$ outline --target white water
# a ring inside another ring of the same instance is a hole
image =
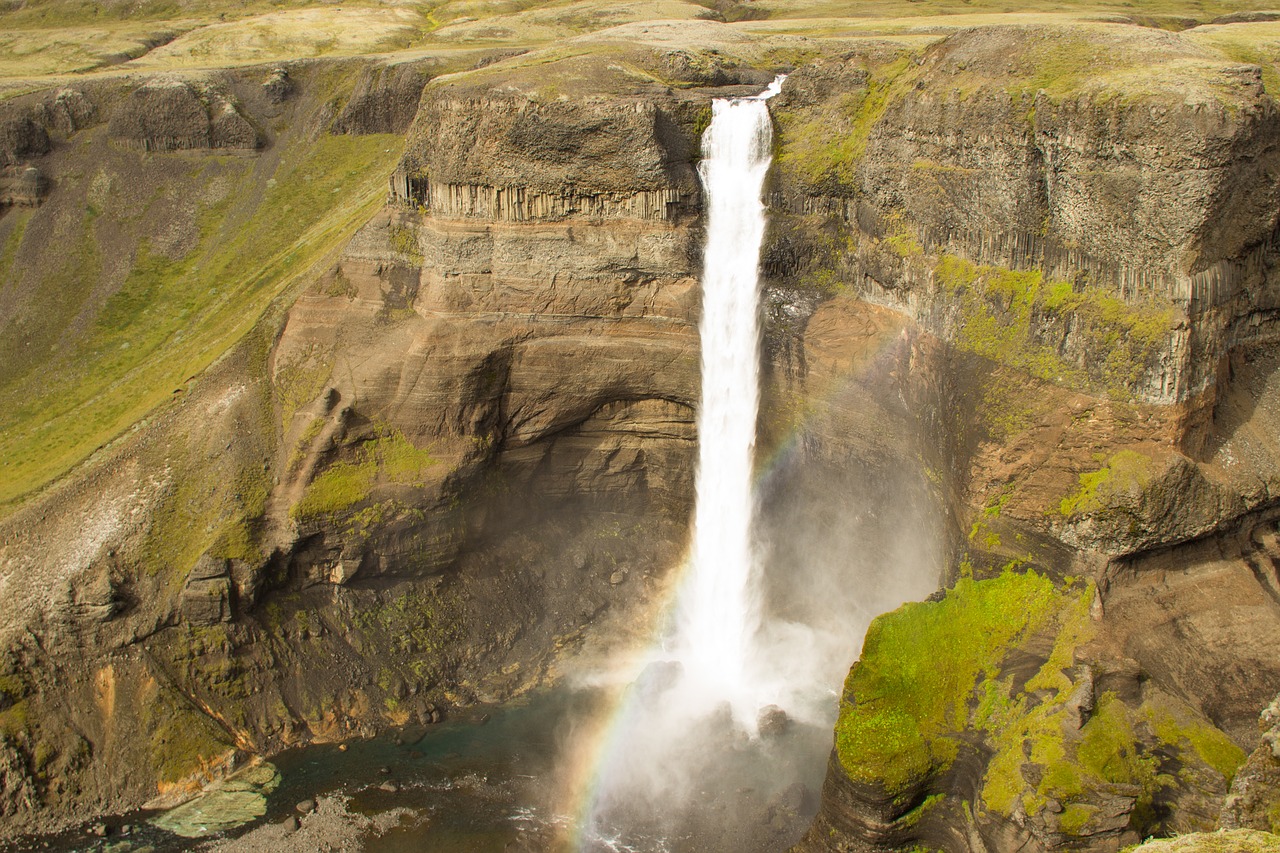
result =
[[[575,828],[582,851],[759,850],[766,844],[751,816],[767,813],[771,801],[798,782],[816,791],[829,749],[838,686],[872,614],[926,593],[934,586],[912,587],[904,578],[924,577],[915,567],[931,564],[913,553],[894,559],[892,546],[902,531],[885,527],[875,511],[862,512],[861,497],[899,520],[917,517],[910,488],[883,494],[858,478],[831,478],[823,460],[811,473],[800,457],[782,475],[789,507],[770,506],[770,515],[757,520],[753,470],[761,337],[759,258],[766,222],[761,197],[773,142],[766,100],[781,89],[781,77],[757,98],[715,101],[700,168],[708,211],[701,326],[702,396],[698,419],[699,447],[692,549],[670,626],[665,628],[660,646],[616,665],[595,683],[628,685],[612,718],[601,731],[589,774],[575,790],[585,809]],[[770,704],[782,709],[788,722],[780,735],[775,724],[761,734],[758,715]],[[790,517],[790,528],[778,536],[777,521]],[[756,536],[771,539],[756,550]]]
[[[702,317],[700,322],[702,398],[698,421],[699,453],[690,575],[679,602],[673,650],[683,666],[683,684],[708,703],[728,702],[738,720],[753,727],[757,699],[749,666],[760,614],[756,561],[752,545],[753,515],[752,467],[759,396],[760,321],[758,267],[766,216],[760,193],[771,160],[772,128],[766,101],[780,90],[780,77],[764,93],[752,98],[713,101],[713,119],[704,136],[700,174],[709,202],[707,239],[704,259]]]

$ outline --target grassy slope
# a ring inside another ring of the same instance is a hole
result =
[[[399,138],[326,136],[313,143],[298,139],[275,163],[212,155],[204,165],[191,158],[192,180],[160,183],[152,189],[155,202],[214,178],[225,183],[225,196],[195,202],[199,234],[193,248],[172,257],[141,238],[120,288],[104,300],[99,296],[105,258],[118,249],[111,238],[132,222],[147,221],[149,210],[86,200],[77,241],[66,247],[62,265],[39,265],[46,274],[34,286],[26,308],[4,328],[0,359],[9,367],[0,383],[0,503],[10,502],[60,475],[168,399],[248,331],[269,302],[365,222],[383,198],[386,177],[399,153]],[[0,259],[0,292],[19,286],[25,265]],[[9,232],[40,214],[21,214]],[[51,357],[42,350],[50,340],[56,341]]]

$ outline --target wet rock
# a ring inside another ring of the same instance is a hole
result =
[[[281,777],[274,765],[265,762],[244,769],[211,786],[194,799],[163,814],[151,821],[157,827],[185,838],[196,838],[237,828],[265,815],[267,798],[279,785]]]
[[[625,572],[621,571],[614,571],[609,578],[609,583],[613,585],[617,585],[622,583],[625,580],[626,576]]]
[[[296,811],[302,814],[308,814],[315,811],[317,806],[315,799],[306,799],[297,803],[295,807]]]
[[[683,672],[683,666],[677,661],[659,661],[647,665],[635,682],[634,689],[638,699],[643,704],[650,703],[675,686]]]
[[[297,815],[289,815],[279,824],[285,836],[291,834],[297,831],[300,827],[300,821]]]
[[[89,834],[98,837],[106,837],[109,833],[109,828],[105,823],[97,822],[90,827]]]
[[[757,722],[758,731],[761,737],[777,737],[785,733],[791,725],[791,720],[784,710],[775,705],[770,705],[760,711]]]
[[[388,793],[394,794],[400,792],[400,787],[395,781],[386,781],[377,786],[379,790]]]

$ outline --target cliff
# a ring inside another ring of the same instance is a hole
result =
[[[52,235],[85,217],[78,258],[100,259],[104,271],[80,308],[93,337],[30,359],[9,381],[11,395],[58,402],[6,439],[31,453],[12,457],[12,494],[48,475],[56,461],[36,451],[38,435],[65,434],[74,401],[97,413],[105,396],[126,418],[146,405],[91,370],[113,345],[145,393],[169,398],[140,429],[101,450],[72,477],[12,510],[4,524],[6,582],[0,782],[6,833],[45,828],[110,810],[176,801],[243,756],[439,718],[456,706],[505,700],[537,685],[587,631],[623,639],[676,561],[691,506],[697,367],[698,190],[692,163],[710,92],[675,92],[592,58],[592,87],[551,100],[500,85],[522,74],[520,62],[480,62],[481,71],[433,81],[437,67],[315,63],[75,89],[92,107],[91,125],[49,132],[50,150],[21,155],[51,175],[53,190],[9,229],[15,291],[44,292],[60,261],[46,250]],[[146,323],[151,349],[132,362],[140,320],[127,311],[172,300],[171,325]],[[75,358],[87,358],[85,388],[39,383]],[[577,80],[582,60],[539,67],[539,80]],[[37,121],[54,95],[38,93],[8,106]],[[209,334],[239,341],[207,368]],[[19,330],[30,301],[13,298],[9,324]],[[232,112],[258,136],[221,132]],[[101,435],[102,422],[79,418],[84,442]],[[268,266],[240,284],[241,271],[265,260]],[[82,144],[102,137],[108,160]]]
[[[275,61],[227,70],[133,70],[26,92],[0,103],[0,338],[4,518],[0,520],[0,810],[6,833],[62,826],[107,811],[178,800],[243,756],[435,719],[461,705],[507,699],[546,681],[567,655],[627,635],[681,554],[691,502],[702,205],[695,164],[711,97],[755,90],[783,68],[766,258],[766,402],[760,418],[762,510],[774,606],[796,618],[830,619],[834,635],[943,581],[949,590],[877,620],[846,683],[821,810],[801,849],[1115,849],[1149,834],[1214,828],[1225,804],[1253,829],[1271,779],[1254,720],[1274,695],[1278,635],[1275,233],[1279,169],[1273,68],[1240,61],[1268,47],[1266,24],[1225,24],[1173,33],[1127,23],[925,24],[915,31],[697,21],[626,23],[588,35],[538,9],[511,14],[559,42],[533,49],[474,20],[439,28],[450,49],[412,57]],[[680,12],[747,16],[744,4]],[[841,578],[815,607],[809,584]]]
[[[1201,36],[1094,24],[1064,28],[1004,27],[963,31],[897,60],[845,59],[798,69],[780,95],[776,225],[767,268],[781,291],[855,295],[911,317],[915,335],[944,341],[942,365],[916,365],[921,374],[941,373],[943,465],[934,474],[952,496],[952,590],[876,620],[846,684],[822,808],[800,850],[889,850],[919,845],[946,850],[1117,849],[1144,837],[1213,829],[1235,771],[1259,739],[1252,719],[1269,700],[1276,667],[1266,649],[1277,639],[1273,395],[1270,386],[1275,336],[1275,105],[1261,69],[1210,54]],[[813,128],[833,125],[843,133],[818,137]]]

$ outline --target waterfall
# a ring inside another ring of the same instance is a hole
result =
[[[699,449],[692,545],[671,624],[664,630],[660,647],[648,650],[600,739],[593,772],[585,778],[574,846],[584,851],[699,849],[668,846],[670,838],[728,838],[736,828],[720,825],[728,815],[724,800],[709,808],[706,796],[771,791],[774,781],[796,778],[759,739],[752,740],[761,707],[778,696],[778,680],[758,664],[765,655],[756,646],[762,625],[757,561],[753,553],[753,456],[759,396],[760,321],[758,265],[766,218],[761,192],[770,161],[773,130],[765,101],[780,91],[782,76],[758,97],[714,100],[712,121],[704,136],[700,172],[708,211],[700,327],[702,395],[698,418]],[[759,748],[748,756],[741,750],[744,735]],[[759,812],[759,803],[739,807]]]
[[[699,452],[690,575],[678,607],[674,649],[684,669],[686,684],[696,685],[703,698],[714,703],[728,701],[739,721],[752,721],[749,665],[752,640],[760,620],[752,540],[753,519],[752,468],[759,395],[760,330],[758,264],[765,223],[762,187],[771,160],[772,128],[766,101],[780,90],[781,77],[757,97],[714,100],[712,121],[704,136],[700,173],[708,201],[708,222],[704,261],[702,315],[700,324],[702,397],[698,420]]]

